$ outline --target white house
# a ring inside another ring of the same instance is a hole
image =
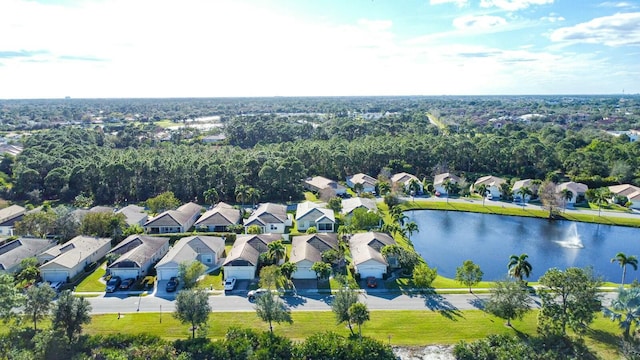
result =
[[[522,179],[524,180],[519,180],[514,183],[512,187],[512,191],[514,202],[522,202],[522,194],[519,193],[520,189],[527,187],[532,193],[537,193],[539,185],[535,184],[533,179]],[[531,198],[531,195],[525,195],[524,202],[528,202]]]
[[[346,194],[346,187],[340,184],[333,180],[328,179],[321,176],[316,176],[311,178],[307,178],[304,182],[303,186],[308,190],[321,193],[320,192],[328,190],[333,191],[337,195],[342,195]]]
[[[366,209],[364,210],[369,211],[378,212],[377,204],[375,199],[356,197],[351,198],[342,200],[342,209],[341,213],[346,217],[348,217],[352,214],[354,210],[361,208]]]
[[[29,238],[25,237],[10,241],[0,246],[0,272],[14,273],[20,269],[20,262],[26,258],[35,257],[44,251],[56,245],[56,241],[52,240],[37,238]]]
[[[338,245],[337,235],[334,233],[319,233],[293,237],[290,257],[289,262],[293,263],[297,265],[297,269],[292,275],[292,279],[317,279],[317,274],[311,268],[315,262],[322,262],[322,252],[332,249],[337,249]]]
[[[112,275],[123,278],[137,278],[147,275],[152,265],[163,257],[168,252],[169,246],[169,238],[165,237],[157,237],[141,235],[131,235],[124,240],[109,252],[120,255],[108,268]]]
[[[609,186],[609,190],[614,194],[618,196],[623,196],[627,197],[628,201],[631,202],[631,208],[636,209],[640,209],[640,187],[635,186],[628,184],[623,184],[621,185]]]
[[[0,210],[0,236],[13,236],[13,231],[15,223],[21,220],[27,211],[24,207],[17,205],[12,205]]]
[[[377,180],[369,175],[363,173],[360,173],[347,177],[346,182],[348,186],[355,190],[355,185],[360,184],[363,186],[362,191],[366,193],[374,193]]]
[[[239,209],[235,209],[230,205],[220,201],[214,208],[205,212],[195,223],[195,227],[199,229],[204,229],[210,232],[226,232],[228,226],[239,224],[242,218]]]
[[[40,273],[43,280],[50,282],[67,282],[78,274],[83,272],[86,266],[92,263],[97,262],[105,256],[111,248],[111,238],[100,238],[85,236],[77,236],[65,243],[54,247],[42,253],[38,257],[43,263],[40,267]]]
[[[448,173],[443,173],[435,175],[434,180],[434,184],[433,182],[435,192],[439,193],[442,195],[448,195],[447,189],[445,186],[448,181],[455,184],[459,183],[462,180],[457,176],[447,172]]]
[[[315,227],[318,232],[335,232],[335,218],[334,211],[326,208],[322,204],[306,201],[298,204],[297,207],[295,218],[297,225],[298,231],[305,231],[311,227]]]
[[[409,191],[412,183],[417,183],[419,188],[418,193],[422,193],[424,189],[422,184],[416,176],[405,172],[397,173],[392,175],[390,179],[392,186],[403,189],[405,191]]]
[[[155,266],[158,280],[167,280],[174,276],[178,276],[179,267],[181,263],[189,263],[193,261],[198,261],[211,269],[217,267],[222,255],[224,254],[225,246],[225,241],[222,237],[206,236],[191,236],[180,239]]]
[[[145,231],[150,234],[179,233],[187,232],[196,221],[200,215],[200,212],[204,209],[200,206],[192,202],[189,202],[174,210],[165,211],[144,224]]]
[[[472,190],[477,191],[478,187],[482,185],[486,186],[486,194],[480,194],[481,196],[485,196],[491,194],[494,199],[497,199],[501,196],[502,192],[500,186],[507,181],[505,179],[488,175],[490,176],[485,176],[478,179],[476,181],[472,186]]]
[[[274,241],[280,240],[282,238],[281,234],[260,234],[258,235],[238,235],[238,236],[227,256],[223,265],[224,278],[234,277],[238,279],[251,279],[255,278],[260,255],[268,251],[268,244]]]
[[[353,234],[349,241],[349,245],[355,270],[362,278],[371,277],[382,278],[387,271],[389,265],[387,261],[381,253],[381,249],[385,246],[395,244],[395,240],[388,234],[376,232],[361,233]]]
[[[576,203],[584,201],[586,192],[588,190],[588,186],[586,184],[573,182],[564,182],[556,186],[556,192],[561,195],[564,190],[570,191],[572,196],[570,199],[562,200],[566,201],[565,205],[572,205]]]
[[[129,205],[125,207],[116,211],[116,214],[122,214],[125,216],[125,220],[129,226],[135,225],[144,226],[148,219],[148,214],[144,210],[144,208],[136,205]]]
[[[283,205],[271,203],[263,203],[252,213],[250,217],[244,220],[244,224],[245,230],[252,225],[256,225],[260,227],[263,233],[276,233],[281,234],[285,233],[285,228],[288,226],[292,226],[292,219],[289,218],[286,212],[286,205]]]

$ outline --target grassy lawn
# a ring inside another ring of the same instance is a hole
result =
[[[181,124],[172,121],[168,119],[163,119],[165,120],[158,121],[153,124],[155,125],[164,128],[169,128],[167,127],[179,125]]]
[[[436,279],[432,285],[434,289],[460,289],[462,293],[467,293],[469,288],[453,279],[448,278],[438,275]],[[406,290],[414,288],[413,282],[411,278],[395,278],[385,282],[385,287],[389,289]],[[494,286],[492,282],[486,281],[482,281],[477,285],[472,287],[472,289],[485,290],[489,289]]]
[[[318,202],[319,200],[315,194],[309,191],[305,192],[304,191],[305,200],[314,202]]]
[[[106,283],[99,281],[105,275],[106,271],[106,262],[104,262],[97,267],[96,267],[95,271],[88,276],[76,287],[75,291],[80,292],[100,292],[105,291]]]
[[[203,279],[197,282],[196,286],[197,288],[206,289],[212,288],[216,290],[224,290],[223,278],[223,274],[220,268],[208,274],[204,275]]]
[[[517,334],[532,335],[536,334],[537,311],[532,311],[522,320],[513,321],[513,328],[506,327],[503,320],[487,314],[479,310],[441,312],[429,311],[371,311],[371,320],[363,326],[363,334],[394,345],[412,345],[419,346],[433,344],[455,344],[461,340],[470,341],[482,338],[490,334]],[[116,314],[97,315],[92,317],[92,322],[84,328],[87,334],[133,333],[147,333],[172,340],[191,336],[187,325],[182,325],[168,313],[137,313],[124,315],[119,321]],[[315,332],[334,331],[347,336],[349,331],[345,325],[336,325],[333,312],[315,312],[292,312],[293,324],[274,324],[274,332],[301,341]],[[599,315],[592,325],[592,329],[585,337],[585,342],[603,358],[616,358],[620,331],[615,323]],[[264,331],[268,330],[268,325],[258,319],[255,312],[214,313],[210,316],[208,332],[210,338],[221,339],[230,326],[249,327]]]

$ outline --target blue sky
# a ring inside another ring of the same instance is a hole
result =
[[[640,92],[640,1],[542,0],[310,0],[191,0],[175,1],[153,0],[44,0],[40,1],[2,0],[0,5],[0,98],[123,97],[310,96],[393,95],[608,94]]]

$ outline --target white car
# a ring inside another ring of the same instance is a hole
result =
[[[62,282],[52,282],[54,283],[50,283],[50,287],[56,292],[60,290],[63,284]]]
[[[260,288],[258,289],[249,291],[247,295],[249,301],[251,301],[255,300],[259,297],[264,295],[270,291],[267,289]]]
[[[236,284],[236,278],[234,277],[230,277],[226,279],[224,283],[224,289],[225,291],[229,291],[233,290]]]

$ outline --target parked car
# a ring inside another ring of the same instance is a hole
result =
[[[166,291],[168,292],[172,292],[176,291],[179,284],[179,281],[177,277],[171,277],[166,286]]]
[[[269,292],[269,290],[268,289],[260,288],[258,289],[249,291],[247,295],[249,301],[253,301]]]
[[[226,279],[224,285],[224,289],[225,291],[229,291],[233,290],[236,284],[236,278],[234,277],[230,277]]]
[[[368,276],[366,280],[367,284],[367,287],[372,288],[376,288],[377,286],[377,281],[375,277],[371,276],[369,278]]]
[[[107,293],[109,293],[113,292],[117,290],[121,283],[121,278],[117,276],[113,276],[107,283],[106,290]]]
[[[132,278],[128,278],[124,280],[119,287],[119,289],[123,290],[127,290],[134,284],[135,280]]]
[[[493,195],[490,193],[486,195],[486,199],[488,200],[492,200],[493,199]]]
[[[54,291],[58,292],[64,284],[63,282],[52,282],[51,284],[50,282],[50,286]]]

